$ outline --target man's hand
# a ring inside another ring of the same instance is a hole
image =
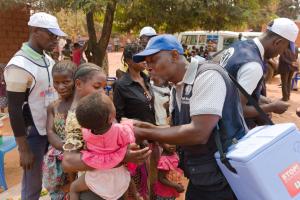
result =
[[[149,129],[153,128],[157,128],[159,127],[147,122],[143,122],[135,120],[134,121],[133,123],[134,127],[134,132],[136,140],[137,143],[141,143],[145,139],[142,134],[141,129],[144,128]]]
[[[133,125],[140,128],[157,128],[157,126],[153,124],[146,122],[139,121],[137,120],[133,120]]]
[[[268,104],[272,103],[272,100],[271,99],[261,95],[259,99],[259,103],[260,105],[263,104]]]
[[[151,152],[151,151],[148,147],[141,149],[140,149],[138,145],[134,143],[133,143],[129,145],[124,159],[123,162],[131,162],[133,163],[140,164],[144,163],[149,156],[150,156]]]
[[[178,193],[183,193],[185,190],[183,185],[179,183],[178,183],[176,187],[177,188],[175,188]]]
[[[290,104],[287,103],[283,101],[279,100],[271,103],[272,107],[272,112],[276,113],[277,114],[281,114],[285,112],[286,110],[287,112],[287,110],[290,105]]]
[[[20,160],[20,165],[24,170],[28,170],[32,169],[32,168],[34,164],[34,155],[31,150],[26,140],[26,139],[25,135],[24,137],[16,137],[16,141],[18,145],[19,154]]]

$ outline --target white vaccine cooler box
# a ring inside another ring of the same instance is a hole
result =
[[[300,200],[300,133],[295,125],[291,123],[286,124],[279,124],[271,126],[263,126],[254,128],[236,144],[230,147],[226,156],[231,164],[236,169],[237,174],[234,173],[228,170],[225,165],[221,163],[218,151],[215,155],[218,164],[234,192],[239,200]]]

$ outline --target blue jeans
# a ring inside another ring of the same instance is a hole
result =
[[[34,126],[30,126],[27,130],[27,141],[35,157],[33,168],[30,170],[24,170],[23,175],[22,184],[21,199],[24,200],[38,200],[40,197],[40,193],[42,189],[42,169],[43,157],[47,150],[48,143],[47,136],[40,136],[37,130]]]

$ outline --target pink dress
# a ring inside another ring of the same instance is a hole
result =
[[[111,127],[107,132],[102,135],[97,135],[93,134],[90,130],[86,129],[82,129],[83,138],[86,142],[87,150],[81,150],[82,155],[82,159],[84,163],[93,168],[98,169],[109,169],[113,168],[119,164],[124,158],[127,150],[127,146],[131,143],[135,142],[133,130],[133,125],[132,121],[128,120],[121,123],[114,123]]]
[[[91,171],[87,171],[85,175],[85,181],[89,189],[101,197],[108,200],[116,200],[120,198],[127,190],[129,186],[131,178],[128,169],[124,165],[118,166],[124,158],[127,150],[127,146],[135,141],[133,130],[133,125],[132,121],[128,120],[120,124],[116,123],[112,125],[112,126],[107,132],[102,135],[94,135],[91,131],[87,129],[83,129],[83,137],[86,142],[87,150],[82,150],[82,161],[89,166],[95,169]]]
[[[174,154],[170,156],[162,155],[159,160],[158,163],[158,170],[166,171],[167,172],[167,176],[166,177],[169,181],[177,183],[181,183],[182,176],[183,174],[182,170],[178,168],[179,158],[178,156],[175,152]],[[175,189],[165,185],[157,181],[154,186],[154,190],[155,194],[161,197],[179,197],[179,193]]]

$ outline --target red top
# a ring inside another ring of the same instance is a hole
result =
[[[172,182],[179,183],[181,182],[181,178],[183,174],[182,170],[178,168],[179,157],[175,152],[173,155],[169,156],[164,155],[160,157],[158,164],[158,170],[162,170],[167,172],[166,178],[170,181]],[[157,181],[154,186],[154,190],[156,195],[163,197],[179,197],[179,193],[177,192],[175,188],[172,188],[168,186],[164,185],[158,181]]]
[[[80,49],[75,49],[74,51],[73,49],[72,56],[72,60],[77,66],[80,65],[81,58],[81,54],[82,54]]]

